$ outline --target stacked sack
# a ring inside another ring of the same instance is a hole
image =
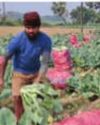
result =
[[[83,44],[79,43],[77,36],[74,34],[73,33],[70,37],[70,42],[72,46],[76,48],[80,48],[82,45]]]
[[[72,76],[71,71],[72,73],[72,62],[69,50],[67,48],[63,47],[63,48],[59,50],[60,49],[53,49],[52,53],[52,57],[54,65],[54,66],[53,68],[49,68],[47,74],[48,75],[46,75],[50,82],[53,86],[55,89],[65,89],[67,86],[66,81]]]
[[[5,60],[3,56],[0,56],[0,72],[2,72],[3,71],[4,63]]]
[[[91,37],[92,37],[90,34],[84,35],[81,42],[79,42],[78,37],[76,34],[72,34],[69,39],[70,42],[73,47],[78,48],[82,47],[83,45],[89,43],[91,41]]]

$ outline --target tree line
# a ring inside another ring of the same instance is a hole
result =
[[[69,23],[74,24],[78,24],[82,25],[90,23],[89,24],[95,23],[93,24],[98,23],[100,23],[100,2],[81,2],[79,6],[78,6],[74,9],[70,10],[72,11],[70,13],[67,7],[67,2],[52,2],[52,4],[51,9],[54,14],[54,15],[58,16],[62,19],[62,23],[65,24]],[[8,21],[8,22],[7,21],[6,16],[6,7],[4,2],[2,2],[2,18],[0,24],[4,24],[2,23],[6,24],[3,22],[6,22],[9,23],[7,24],[13,23]],[[16,21],[19,22],[18,24],[21,24],[21,20]],[[16,26],[17,23],[15,23]]]
[[[100,2],[81,2],[80,6],[78,6],[69,13],[67,7],[67,3],[65,2],[53,2],[52,5],[51,10],[52,8],[53,13],[58,16],[62,18],[60,19],[62,19],[63,23],[67,23],[67,19],[69,15],[70,16],[72,23],[77,24],[81,23],[85,24],[90,23],[100,23]]]

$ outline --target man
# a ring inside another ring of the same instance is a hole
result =
[[[13,58],[13,69],[14,69],[12,81],[12,93],[14,105],[15,112],[17,120],[18,122],[24,110],[23,108],[22,101],[20,95],[20,91],[21,87],[30,83],[36,82],[37,83],[41,82],[41,81],[45,76],[45,74],[47,70],[48,65],[48,61],[50,58],[50,56],[52,45],[50,38],[45,34],[39,31],[41,24],[41,22],[39,14],[36,12],[29,12],[24,15],[24,21],[23,21],[25,29],[24,31],[20,33],[11,40],[7,47],[7,51],[5,57],[4,56],[4,61],[3,70],[1,71],[0,78],[0,87],[3,88],[4,82],[4,76],[6,67],[9,59]],[[42,58],[42,59],[40,58],[41,56]]]

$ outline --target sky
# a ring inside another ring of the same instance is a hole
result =
[[[6,13],[8,11],[15,11],[23,13],[26,13],[24,12],[35,10],[33,11],[38,11],[40,15],[41,14],[43,16],[49,15],[53,15],[53,13],[51,9],[52,2],[47,2],[43,1],[45,2],[5,2],[6,9]],[[66,6],[67,6],[69,12],[74,8],[76,8],[79,4],[80,6],[80,2],[68,2]],[[0,13],[2,13],[2,4],[0,1],[0,11],[1,9]]]

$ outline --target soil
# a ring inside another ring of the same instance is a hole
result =
[[[48,35],[61,34],[65,34],[76,33],[80,33],[81,31],[81,29],[77,28],[69,28],[65,27],[67,28],[63,27],[57,27],[53,26],[55,27],[41,27],[41,31],[42,31],[48,34]],[[4,36],[9,34],[13,34],[13,35],[23,30],[25,28],[21,27],[16,26],[18,27],[5,26],[1,26],[0,29],[0,36]],[[94,29],[84,29],[84,34],[86,34],[90,32],[90,31]]]

